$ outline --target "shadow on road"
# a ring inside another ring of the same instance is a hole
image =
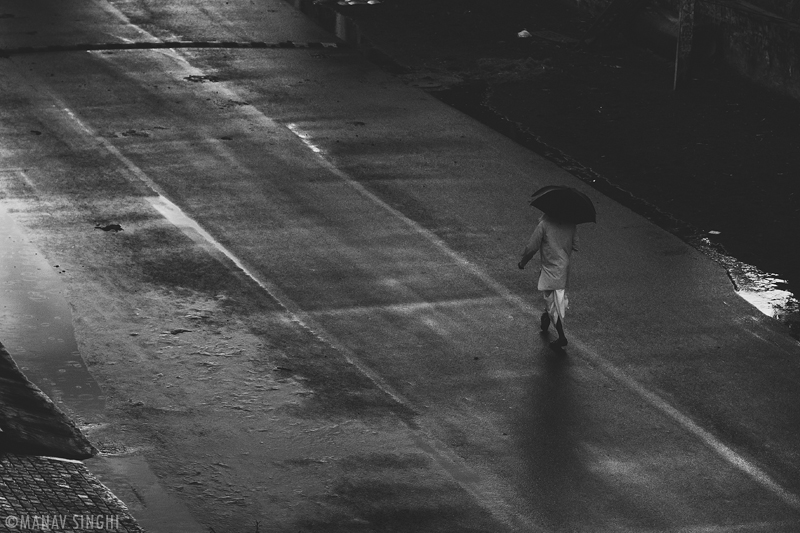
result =
[[[581,423],[582,415],[574,396],[574,384],[570,376],[572,366],[568,355],[546,352],[540,362],[540,371],[533,375],[527,388],[527,393],[522,399],[515,424],[519,446],[524,450],[523,456],[527,463],[522,475],[529,484],[530,503],[539,509],[546,524],[555,531],[572,524],[571,516],[581,507],[575,505],[575,499],[588,474],[585,470],[578,452],[576,429]]]

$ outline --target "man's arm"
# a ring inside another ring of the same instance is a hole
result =
[[[522,256],[518,264],[518,269],[524,269],[525,266],[540,249],[542,242],[543,235],[542,224],[539,223],[530,238],[528,243],[522,254]]]

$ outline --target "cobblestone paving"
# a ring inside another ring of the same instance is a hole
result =
[[[113,531],[125,533],[142,533],[143,529],[138,526],[123,503],[95,478],[81,462],[45,457],[2,454],[0,458],[0,532],[57,531],[74,533],[92,531]]]

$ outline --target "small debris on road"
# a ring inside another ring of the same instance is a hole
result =
[[[119,224],[109,224],[104,226],[99,224],[95,225],[95,229],[99,229],[106,232],[111,231],[118,232],[123,230],[122,226]]]
[[[146,131],[130,129],[123,132],[121,132],[117,135],[124,137],[150,137],[150,133]]]
[[[336,3],[341,6],[346,6],[367,5],[372,5],[381,4],[380,0],[340,0]]]
[[[212,82],[219,82],[220,78],[216,76],[210,75],[191,75],[184,78],[187,81],[199,83]]]

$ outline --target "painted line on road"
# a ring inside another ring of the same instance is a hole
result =
[[[126,50],[181,49],[196,48],[231,49],[344,49],[344,45],[334,42],[296,42],[288,40],[271,42],[255,41],[151,41],[129,42],[95,43],[83,43],[68,45],[52,45],[37,47],[32,46],[0,49],[0,57],[8,57],[18,55],[69,52],[109,51]]]
[[[608,360],[589,348],[585,343],[573,341],[580,351],[580,357],[597,365],[601,371],[640,397],[653,407],[673,420],[688,432],[694,435],[715,452],[728,463],[748,476],[758,484],[772,493],[793,509],[800,511],[800,498],[783,487],[763,470],[736,452],[711,433],[703,428],[660,396],[645,387]],[[313,136],[302,130],[296,123],[286,124],[288,129],[297,135],[313,152],[324,166],[363,196],[402,222],[412,230],[426,239],[438,249],[521,311],[536,317],[540,311],[498,282],[488,274],[452,249],[438,236],[387,203],[348,174],[337,167],[324,156],[324,150],[312,142]]]
[[[783,487],[769,476],[766,472],[734,451],[711,433],[703,428],[689,417],[674,407],[658,395],[646,388],[623,371],[598,354],[581,341],[572,341],[582,353],[583,358],[597,365],[603,373],[609,376],[642,398],[649,404],[665,414],[713,450],[726,461],[747,475],[757,483],[778,497],[788,505],[796,510],[800,511],[800,498]]]
[[[315,315],[320,315],[337,316],[355,314],[372,314],[378,311],[399,314],[407,314],[414,313],[425,310],[434,310],[444,308],[457,308],[471,306],[495,305],[499,303],[507,304],[506,300],[498,296],[486,296],[488,297],[468,298],[433,301],[414,302],[378,305],[370,305],[315,309],[309,313]]]

